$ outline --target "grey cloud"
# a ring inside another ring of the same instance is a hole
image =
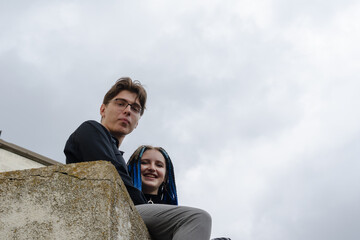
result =
[[[0,23],[3,33],[0,38],[1,112],[0,126],[3,139],[60,161],[64,161],[63,147],[68,136],[83,121],[90,119],[99,120],[99,108],[104,94],[117,78],[125,75],[139,80],[145,85],[149,95],[148,109],[134,132],[126,138],[122,148],[128,157],[139,144],[150,144],[165,147],[174,162],[184,203],[205,208],[212,213],[214,221],[214,234],[228,235],[234,239],[334,239],[341,235],[348,239],[355,239],[356,230],[354,224],[359,215],[357,201],[359,197],[357,171],[359,119],[356,73],[358,54],[356,26],[347,23],[356,22],[356,14],[347,14],[350,6],[358,7],[353,1],[339,2],[262,2],[254,6],[245,2],[189,1],[174,4],[164,1],[136,3],[112,2],[100,5],[95,2],[67,2],[25,1],[21,4],[14,2],[1,4]]]

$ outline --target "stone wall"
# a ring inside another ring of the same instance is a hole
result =
[[[135,239],[150,239],[147,229],[131,200],[121,179],[113,165],[105,161],[92,162],[54,166],[18,171],[0,173],[0,239],[97,239],[124,239],[128,240]]]

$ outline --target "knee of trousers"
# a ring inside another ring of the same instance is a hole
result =
[[[211,226],[212,220],[211,216],[207,211],[200,209],[196,208],[192,208],[191,212],[192,212],[191,216],[194,221],[197,221],[205,225]]]

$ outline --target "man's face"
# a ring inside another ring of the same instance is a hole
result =
[[[100,109],[100,113],[102,118],[101,124],[108,129],[110,133],[121,141],[125,136],[133,131],[137,126],[140,118],[140,114],[132,110],[130,105],[124,104],[124,102],[129,104],[134,105],[140,106],[140,102],[137,98],[137,94],[126,90],[123,90],[116,96],[106,105],[102,104]]]

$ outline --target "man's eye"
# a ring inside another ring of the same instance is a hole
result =
[[[119,106],[123,106],[126,105],[126,102],[122,100],[119,99],[117,102],[117,103]]]
[[[140,106],[135,106],[137,105],[134,106],[133,104],[132,109],[136,112],[140,112],[140,108],[141,110]]]

